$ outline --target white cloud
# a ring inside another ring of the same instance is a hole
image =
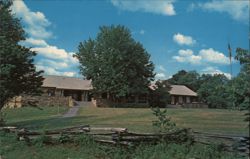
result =
[[[32,12],[26,5],[22,0],[18,1],[13,1],[12,9],[13,13],[17,15],[17,17],[21,18],[25,25],[24,26],[25,31],[28,33],[29,37],[24,41],[20,42],[20,44],[30,47],[32,47],[31,50],[37,52],[40,58],[36,59],[35,63],[38,70],[44,70],[46,74],[54,75],[75,76],[79,74],[73,70],[77,68],[79,63],[77,59],[73,57],[74,52],[68,52],[64,49],[59,48],[56,46],[49,45],[44,39],[52,37],[52,33],[46,30],[51,24],[42,12]]]
[[[142,35],[146,34],[145,33],[145,30],[142,29],[142,31],[141,29],[139,33]]]
[[[196,43],[196,41],[190,36],[188,36],[178,33],[173,36],[173,40],[180,45],[192,45]]]
[[[75,72],[71,72],[59,71],[54,68],[53,67],[40,65],[36,65],[36,69],[39,70],[44,70],[44,74],[49,75],[57,75],[64,76],[68,76],[72,77],[77,75],[77,73]]]
[[[208,49],[204,49],[200,50],[198,55],[194,55],[192,50],[188,49],[184,50],[179,50],[178,54],[177,56],[173,56],[172,58],[179,62],[185,63],[198,64],[209,63],[218,64],[222,64],[226,65],[230,63],[229,57],[226,56],[222,53],[213,49],[214,48],[210,48]]]
[[[211,75],[219,74],[223,74],[229,79],[231,79],[231,75],[229,73],[223,72],[216,67],[212,67],[211,66],[207,67],[204,69],[202,71],[203,74],[213,74]]]
[[[202,58],[200,57],[202,56],[197,55],[193,55],[193,51],[189,49],[185,49],[187,50],[179,50],[178,54],[180,55],[176,56],[173,56],[173,60],[174,59],[179,62],[183,62],[181,63],[185,62],[193,64],[200,64]]]
[[[235,20],[241,21],[245,21],[247,24],[249,20],[249,1],[247,0],[227,0],[221,1],[223,0],[215,1],[216,0],[204,3],[200,3],[197,5],[196,6],[201,8],[205,10],[211,11],[222,12],[220,13],[224,12],[228,14]]]
[[[13,13],[17,15],[16,16],[22,19],[25,24],[25,31],[32,37],[44,39],[44,38],[48,38],[52,36],[52,33],[46,30],[46,26],[47,27],[51,24],[49,21],[42,12],[33,12],[29,10],[29,9],[22,0],[15,0],[17,1],[13,1],[13,4],[11,8]]]
[[[208,49],[204,49],[200,50],[199,54],[202,58],[205,61],[213,63],[222,64],[228,64],[230,63],[229,59],[230,58],[226,56],[222,53],[213,49],[214,48],[210,48]]]
[[[44,46],[42,47],[48,46],[48,45],[45,40],[40,39],[28,38],[26,40],[21,42],[23,44],[21,45],[30,46]]]
[[[166,75],[163,73],[156,73],[155,78],[158,79],[166,79]]]
[[[70,67],[68,63],[60,61],[56,61],[47,59],[45,59],[38,61],[36,64],[38,65],[49,66],[56,69],[64,69]]]
[[[72,77],[76,75],[76,73],[74,72],[63,72],[62,74],[63,76],[67,76]]]
[[[189,56],[193,55],[193,51],[189,49],[185,49],[187,50],[179,50],[179,55],[184,56]]]
[[[116,7],[122,10],[135,11],[147,12],[152,13],[164,15],[169,16],[177,15],[176,14],[173,3],[175,1],[171,0],[151,0],[147,1],[139,0],[111,0],[111,3]]]
[[[160,65],[156,67],[158,68],[158,69],[163,72],[166,72],[166,68],[165,70],[164,66]]]
[[[66,50],[62,49],[60,49],[55,46],[48,45],[48,46],[43,47],[39,47],[31,48],[32,51],[36,51],[38,54],[50,59],[59,60],[72,64],[78,64],[78,60],[75,58],[73,56],[74,53],[72,52],[67,52]]]

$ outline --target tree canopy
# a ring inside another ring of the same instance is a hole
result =
[[[205,103],[207,103],[210,108],[227,108],[229,103],[228,102],[226,99],[228,97],[228,93],[226,91],[227,84],[229,80],[225,75],[221,74],[209,75],[211,74],[203,74],[199,79],[199,83],[201,84],[197,92],[201,101]]]
[[[115,98],[123,97],[129,94],[145,93],[148,92],[148,87],[154,76],[153,69],[154,71],[154,65],[150,60],[150,56],[148,52],[143,48],[142,44],[136,41],[132,38],[131,33],[129,29],[123,26],[119,25],[115,26],[114,25],[110,26],[104,26],[100,27],[100,31],[95,39],[90,39],[80,43],[78,47],[78,51],[75,55],[78,59],[80,63],[80,68],[81,72],[87,79],[91,79],[93,87],[95,92],[100,93],[107,93]]]
[[[235,100],[236,106],[240,108],[249,111],[245,114],[246,116],[245,122],[246,120],[248,123],[249,128],[250,126],[250,50],[242,49],[243,48],[238,48],[237,47],[236,52],[237,53],[235,59],[240,61],[241,67],[240,73],[239,74],[233,83],[236,91],[235,92]]]
[[[170,101],[170,96],[169,92],[171,88],[168,82],[168,81],[164,80],[166,81],[156,81],[154,85],[151,86],[154,88],[151,88],[149,96],[149,105],[152,107],[166,107],[166,106]]]
[[[0,1],[0,97],[1,95],[0,102],[0,111],[3,106],[7,103],[9,99],[22,94],[27,94],[34,95],[39,93],[40,91],[39,89],[42,84],[43,79],[41,75],[42,71],[37,72],[33,63],[33,58],[36,54],[36,53],[25,47],[18,44],[18,42],[25,39],[25,33],[20,23],[19,19],[15,18],[10,9],[11,3],[8,1]]]
[[[200,74],[195,71],[190,71],[188,72],[184,70],[181,70],[179,71],[175,74],[168,80],[170,84],[184,85],[195,91],[197,91],[199,87],[199,80]]]
[[[233,108],[234,96],[232,92],[232,85],[230,85],[230,81],[225,75],[221,74],[213,74],[215,75],[207,74],[203,74],[201,75],[195,71],[189,71],[181,70],[175,74],[167,81],[171,84],[184,85],[197,92],[198,93],[199,101],[200,101],[207,104],[211,108]]]

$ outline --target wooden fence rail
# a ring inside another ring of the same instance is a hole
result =
[[[193,131],[190,129],[181,129],[171,133],[142,133],[130,132],[125,128],[100,127],[92,127],[88,125],[83,125],[77,126],[61,129],[44,131],[45,132],[31,131],[24,129],[19,129],[15,127],[0,127],[0,131],[4,131],[17,134],[20,139],[33,139],[38,137],[42,135],[53,137],[58,137],[63,134],[66,135],[74,135],[87,134],[93,136],[94,140],[101,143],[110,144],[117,144],[126,146],[131,145],[136,145],[143,142],[152,143],[156,143],[160,141],[172,142],[177,143],[183,143],[191,139],[191,141],[199,143],[208,145],[215,144],[221,144],[225,150],[233,152],[233,151],[237,151],[243,154],[249,155],[249,136],[238,136],[218,134],[205,133]]]

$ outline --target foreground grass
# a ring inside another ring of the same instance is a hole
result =
[[[70,108],[62,106],[64,107],[25,107],[14,109],[4,109],[2,113],[3,116],[6,122],[6,125],[12,125],[20,127],[24,127],[30,124],[34,126],[36,126],[36,121],[44,121],[55,118],[59,118]],[[46,128],[46,123],[44,123],[44,128]]]
[[[125,148],[100,145],[96,143],[85,140],[79,139],[71,143],[51,145],[45,145],[41,144],[41,140],[33,141],[31,145],[21,141],[17,141],[14,134],[6,134],[0,132],[0,158],[9,159],[16,159],[17,157],[20,159],[45,159],[49,158],[72,159],[142,159],[173,159],[171,158],[186,159],[194,158],[211,159],[217,158],[226,159],[230,159],[245,158],[232,153],[222,151],[217,146],[208,146],[196,144],[191,146],[187,144],[177,145],[179,144],[172,144],[160,143],[156,145],[143,145],[136,147],[123,149]],[[42,110],[36,108],[24,107],[26,108],[14,109],[5,109],[4,112],[8,125],[12,125],[20,127],[25,127],[32,130],[38,130],[42,131],[46,129],[53,129],[88,124],[92,126],[113,127],[125,127],[132,131],[147,132],[154,131],[152,127],[152,120],[156,120],[150,109],[116,108],[98,108],[88,107],[80,109],[76,117],[68,118],[63,118],[60,116],[69,109],[65,107],[60,107],[59,112],[57,107],[42,107]],[[243,122],[244,116],[243,117],[244,112],[227,110],[205,109],[169,109],[168,114],[177,125],[179,127],[188,127],[198,131],[229,134],[248,135],[248,129],[245,122]]]
[[[59,143],[52,145],[43,145],[41,138],[34,140],[29,144],[25,142],[21,141],[17,141],[14,134],[6,134],[0,131],[0,157],[6,159],[48,159],[52,158],[65,159],[174,159],[189,159],[193,158],[212,159],[242,159],[247,157],[242,157],[237,154],[233,153],[225,152],[216,145],[209,146],[196,144],[191,146],[188,142],[181,145],[172,143],[168,144],[164,143],[159,143],[155,145],[139,145],[135,147],[122,147],[118,146],[102,145],[95,142],[89,137],[84,136],[80,136],[76,138],[70,143]]]
[[[244,122],[244,118],[243,114],[246,112],[218,109],[168,109],[168,114],[171,118],[177,125],[179,127],[187,128],[191,128],[197,131],[218,133],[229,134],[248,134],[249,130],[246,125],[248,125]],[[93,125],[122,127],[129,128],[129,130],[145,132],[146,131],[153,131],[152,126],[152,122],[156,118],[152,115],[152,111],[150,109],[128,108],[116,108],[118,109],[110,108],[82,108],[79,115],[85,117],[87,121]]]
[[[6,115],[5,119],[7,120],[7,125],[15,125],[20,127],[24,127],[37,130],[52,129],[88,124],[92,126],[113,127],[123,127],[127,128],[132,131],[147,132],[154,131],[152,127],[152,122],[156,118],[152,115],[152,111],[150,109],[142,108],[100,108],[88,107],[80,109],[76,117],[68,118],[61,118],[60,116],[67,111],[68,108],[64,107],[60,107],[59,112],[57,107],[43,107],[43,111],[35,108],[24,107],[26,108],[14,109],[5,109],[4,112]],[[248,135],[249,131],[244,120],[244,116],[243,115],[245,112],[234,110],[212,109],[168,109],[168,114],[178,127],[191,128],[197,131],[228,134],[243,135]]]

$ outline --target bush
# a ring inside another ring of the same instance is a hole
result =
[[[46,144],[51,144],[53,142],[51,137],[50,136],[46,136],[45,134],[42,135],[37,138],[33,140],[35,141],[33,141],[36,146],[41,147],[45,145]]]
[[[152,125],[155,127],[158,132],[165,132],[165,133],[174,131],[178,128],[176,128],[176,124],[172,122],[171,123],[170,117],[167,116],[167,111],[166,107],[165,109],[161,111],[161,109],[157,107],[156,108],[152,108],[150,109],[154,112],[153,113],[157,119],[158,120],[152,121]]]
[[[68,135],[61,133],[59,138],[58,139],[59,142],[62,143],[66,143],[71,141],[70,137]]]
[[[22,159],[41,158],[82,158],[115,159],[180,159],[241,159],[245,158],[233,153],[226,152],[218,145],[213,145],[209,146],[200,144],[194,144],[192,145],[188,143],[180,144],[170,144],[163,142],[161,142],[155,145],[145,144],[145,143],[137,146],[131,147],[123,147],[115,145],[105,145],[96,143],[91,136],[85,135],[80,135],[73,139],[77,145],[66,143],[68,144],[49,145],[43,146],[45,142],[51,142],[51,139],[48,139],[45,135],[40,137],[36,139],[36,144],[40,144],[40,147],[32,145],[28,146],[25,142],[17,141],[15,135],[10,133],[6,133],[0,132],[0,155],[4,158],[18,158]]]
[[[5,115],[6,114],[0,111],[0,126],[5,126],[6,122],[4,119]]]

